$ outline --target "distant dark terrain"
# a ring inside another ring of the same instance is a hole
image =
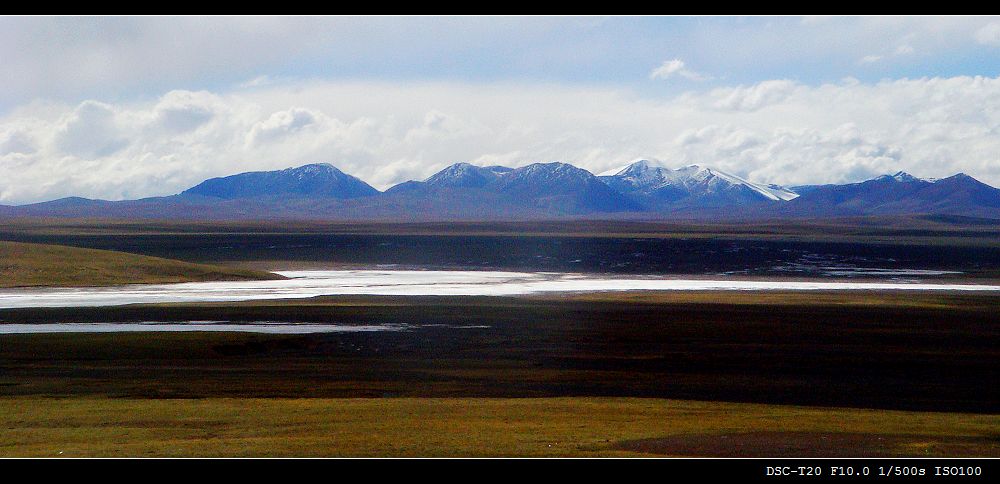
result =
[[[256,267],[272,270],[291,269],[310,263],[318,267],[369,266],[452,269],[587,272],[626,274],[720,274],[795,277],[884,277],[906,276],[905,270],[957,271],[961,277],[997,277],[1000,273],[1000,244],[988,242],[992,232],[932,232],[911,230],[915,240],[882,236],[842,235],[843,240],[822,240],[823,232],[814,229],[810,236],[761,237],[751,234],[657,233],[572,235],[555,232],[528,236],[504,232],[492,234],[402,233],[407,227],[384,226],[370,228],[378,233],[350,233],[352,226],[338,226],[316,232],[258,230],[263,233],[245,232],[246,228],[216,227],[213,232],[175,232],[168,227],[151,227],[142,233],[88,233],[88,229],[76,227],[73,233],[43,230],[0,230],[0,239],[104,249],[203,263],[271,263]]]

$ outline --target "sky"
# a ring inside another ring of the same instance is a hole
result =
[[[422,179],[455,162],[516,167],[538,162],[564,161],[601,174],[642,158],[673,168],[700,163],[760,182],[788,185],[855,182],[900,170],[931,179],[963,172],[1000,187],[1000,17],[0,17],[0,204],[23,204],[71,196],[117,200],[174,194],[209,177],[327,162],[382,189],[410,179]]]

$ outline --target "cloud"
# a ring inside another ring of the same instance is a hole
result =
[[[665,61],[658,67],[652,70],[648,77],[653,80],[665,80],[675,76],[682,77],[689,80],[696,81],[710,80],[712,77],[685,68],[685,63],[680,59],[674,59]]]
[[[992,22],[976,30],[974,37],[978,43],[990,46],[1000,46],[1000,22]]]
[[[248,80],[242,82],[237,84],[237,87],[246,89],[260,87],[270,85],[276,82],[270,76],[266,75],[260,75]]]
[[[671,98],[647,97],[621,88],[536,83],[298,82],[230,92],[170,91],[152,100],[135,103],[84,102],[74,105],[35,103],[23,105],[0,119],[0,203],[25,203],[75,195],[112,200],[174,194],[210,177],[246,171],[279,169],[314,162],[329,162],[381,188],[409,179],[422,179],[457,161],[518,166],[541,161],[567,161],[598,173],[640,158],[654,158],[676,167],[692,163],[711,165],[762,182],[788,185],[856,181],[901,169],[924,177],[941,177],[964,171],[990,184],[1000,186],[1000,78],[959,76],[862,82],[852,79],[812,86],[781,79],[738,86],[687,92]]]
[[[0,156],[15,154],[25,155],[33,153],[37,150],[35,141],[28,130],[12,126],[0,133]]]
[[[253,145],[271,142],[282,139],[324,122],[327,118],[321,113],[309,109],[296,107],[273,113],[266,119],[256,123],[251,127],[247,139],[249,144]]]
[[[733,88],[722,88],[714,90],[710,93],[710,97],[716,99],[711,105],[717,109],[735,111],[754,111],[782,101],[792,94],[797,87],[795,82],[788,80],[770,80],[749,86],[741,86]]]
[[[209,121],[214,117],[216,112],[221,106],[218,98],[210,93],[203,91],[198,92],[182,91],[170,91],[163,96],[153,109],[153,115],[156,119],[158,124],[168,131],[175,132],[186,132],[195,129]]]
[[[666,79],[676,74],[680,74],[684,69],[684,62],[679,59],[674,59],[672,60],[664,61],[662,65],[652,70],[649,76],[652,79]]]
[[[519,79],[547,79],[571,84],[614,83],[640,89],[652,69],[673,80],[685,78],[672,61],[697,59],[697,66],[685,65],[688,78],[708,78],[698,70],[708,66],[721,77],[745,84],[773,78],[793,78],[804,83],[817,83],[856,74],[858,60],[868,55],[893,56],[894,50],[920,52],[920,66],[887,65],[867,73],[869,82],[885,77],[976,73],[955,58],[971,59],[986,67],[997,64],[1000,21],[995,17],[829,17],[823,18],[721,17],[671,18],[486,17],[9,17],[0,17],[0,57],[4,62],[3,88],[0,92],[0,111],[42,98],[75,104],[84,99],[148,99],[181,86],[194,91],[229,86],[255,90],[286,82],[289,78],[441,81],[472,78],[492,82]],[[664,46],[669,46],[670,58],[664,58]]]
[[[907,42],[914,37],[910,35],[906,37],[907,41],[902,41],[895,49],[890,52],[882,54],[873,54],[862,57],[858,62],[860,64],[873,64],[896,57],[908,56],[916,52],[915,48]]]
[[[442,142],[450,140],[476,138],[492,134],[489,128],[471,119],[464,119],[455,115],[432,109],[426,113],[420,126],[409,129],[404,137],[405,142],[416,145],[437,141]]]
[[[119,128],[114,108],[110,105],[94,101],[85,101],[72,112],[65,116],[59,124],[54,133],[55,146],[64,153],[86,159],[103,157],[113,154],[126,146],[127,140]]]

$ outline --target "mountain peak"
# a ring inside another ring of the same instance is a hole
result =
[[[618,180],[618,184],[624,183],[629,186],[637,188],[658,187],[666,183],[670,170],[653,164],[649,160],[641,159],[630,164],[616,171],[610,175],[600,177],[606,181],[612,179]]]
[[[986,184],[971,176],[961,172],[948,177],[935,180],[933,184],[950,185],[960,185],[981,187],[985,187],[994,190],[999,190],[987,184]]]
[[[530,164],[520,169],[526,169],[530,171],[567,171],[584,170],[573,165],[567,163],[556,161],[549,162],[541,162]]]
[[[477,168],[476,166],[466,162],[457,162],[443,169],[438,173],[455,172],[463,172],[471,170]]]
[[[959,174],[940,179],[919,179],[902,171],[892,175],[883,175],[867,181],[858,183],[825,185],[809,190],[794,207],[804,213],[817,214],[887,215],[906,214],[944,214],[996,218],[1000,207],[1000,191],[963,174]]]
[[[674,170],[654,165],[647,160],[639,160],[624,168],[614,175],[601,177],[612,187],[625,193],[633,193],[642,197],[649,197],[661,201],[675,202],[687,199],[711,199],[718,203],[742,203],[752,201],[770,200],[775,201],[794,199],[797,194],[781,186],[754,183],[717,169],[702,165],[692,164]]]
[[[425,184],[431,187],[472,188],[480,188],[495,180],[507,171],[511,171],[502,167],[497,166],[489,167],[482,167],[464,162],[460,162],[451,165],[424,180]]]
[[[655,165],[649,160],[645,159],[641,159],[632,163],[623,169],[622,171],[644,172],[652,169],[659,168]]]
[[[534,163],[518,168],[508,173],[504,178],[535,178],[553,180],[563,179],[564,180],[597,178],[593,174],[586,170],[567,163],[552,161],[554,162]]]
[[[287,172],[308,173],[317,174],[327,172],[343,173],[340,170],[330,163],[313,163],[294,167],[287,168],[280,171]]]
[[[891,175],[887,174],[879,176],[873,179],[873,181],[896,182],[902,183],[925,182],[926,180],[921,179],[903,171],[898,171]]]
[[[333,165],[328,163],[314,163],[300,166],[287,168],[280,171],[281,173],[301,179],[306,179],[312,177],[330,177],[335,178],[344,176],[344,173]]]
[[[354,198],[373,195],[379,192],[358,178],[346,174],[331,164],[325,163],[316,163],[275,171],[248,172],[229,176],[210,179],[181,193],[225,199],[283,196],[314,198]]]
[[[531,164],[518,168],[500,177],[488,187],[514,199],[531,200],[539,207],[543,207],[565,213],[618,212],[640,209],[636,203],[611,188],[590,172],[567,163],[557,162]]]

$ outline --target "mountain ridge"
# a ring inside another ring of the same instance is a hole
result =
[[[379,191],[358,178],[347,174],[328,163],[316,163],[275,171],[265,171],[247,172],[221,177],[212,178],[182,192],[181,195],[198,195],[226,199],[246,198],[287,195],[338,198],[354,198],[375,195]]]
[[[676,169],[665,168],[647,160],[638,160],[612,175],[604,175],[600,177],[606,183],[620,192],[628,194],[652,208],[665,205],[703,205],[720,206],[753,203],[768,201],[787,201],[799,195],[784,187],[755,183],[715,168],[694,164]]]
[[[267,172],[248,172],[208,179],[175,195],[134,200],[110,201],[71,197],[20,206],[0,206],[0,217],[46,216],[55,217],[228,219],[451,220],[503,220],[575,217],[638,219],[748,219],[932,214],[1000,219],[1000,191],[963,173],[940,179],[921,179],[901,171],[854,183],[787,187],[753,182],[711,167],[694,165],[671,169],[647,160],[639,160],[611,174],[599,175],[563,162],[536,163],[516,168],[455,163],[420,181],[402,182],[382,192],[330,164],[318,163]]]

